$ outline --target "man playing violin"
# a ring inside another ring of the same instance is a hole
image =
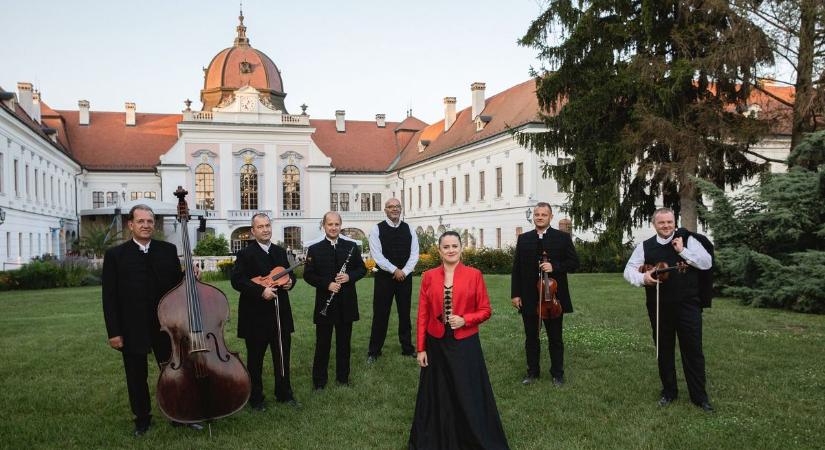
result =
[[[511,279],[511,290],[512,306],[520,311],[522,316],[525,335],[525,346],[527,365],[527,373],[521,384],[528,385],[533,383],[540,377],[540,342],[539,335],[542,322],[548,336],[551,365],[550,372],[554,385],[561,386],[564,382],[563,314],[574,312],[568,286],[567,273],[575,271],[579,266],[579,261],[571,236],[567,233],[551,228],[550,223],[553,215],[551,206],[545,202],[538,202],[534,209],[533,214],[534,230],[526,232],[518,236]],[[557,318],[540,320],[538,311],[539,291],[537,286],[540,271],[546,273],[557,282],[557,298],[561,304],[563,313]],[[541,261],[546,253],[547,261]]]
[[[345,386],[349,385],[352,328],[353,322],[359,320],[358,298],[355,283],[366,275],[366,269],[359,248],[356,243],[340,235],[342,221],[338,212],[330,211],[323,216],[322,225],[325,235],[323,239],[308,248],[306,266],[304,272],[304,280],[316,289],[313,321],[316,326],[316,342],[312,373],[313,385],[316,390],[324,389],[328,380],[328,365],[331,347],[331,341],[334,330],[336,343],[336,380],[339,385]]]
[[[175,245],[151,238],[155,229],[155,218],[151,207],[142,204],[134,206],[129,212],[127,225],[132,235],[131,239],[106,251],[104,258],[102,276],[102,303],[109,345],[122,353],[131,410],[134,415],[134,436],[141,436],[149,430],[151,423],[151,404],[147,381],[148,373],[147,353],[152,352],[158,365],[166,363],[171,356],[171,344],[167,334],[161,332],[157,312],[158,304],[163,295],[179,283],[183,276]],[[189,424],[189,428],[202,429],[199,424]]]
[[[272,230],[270,218],[264,212],[253,215],[251,222],[251,233],[256,240],[237,252],[231,279],[231,283],[234,289],[240,292],[238,311],[238,337],[245,340],[247,355],[247,368],[250,374],[252,386],[249,404],[256,411],[265,411],[265,397],[263,393],[262,370],[264,357],[268,346],[272,356],[275,375],[275,393],[276,401],[297,406],[290,382],[290,363],[291,333],[295,332],[288,292],[294,286],[295,276],[291,271],[283,285],[276,287],[265,287],[252,281],[253,278],[269,274],[276,267],[289,268],[286,250],[271,242]]]
[[[699,298],[698,270],[709,270],[713,264],[711,256],[697,239],[676,231],[675,212],[669,208],[659,208],[654,213],[652,223],[657,234],[637,245],[625,267],[624,278],[634,286],[645,287],[648,313],[653,332],[654,343],[657,339],[656,322],[656,285],[659,284],[659,341],[658,368],[662,386],[661,394],[658,405],[667,406],[676,399],[678,393],[675,368],[675,341],[678,337],[684,372],[691,401],[707,412],[713,411],[705,389],[705,363],[702,348],[702,310]],[[654,272],[656,263],[664,262],[670,267],[687,262],[686,270],[669,271],[667,280],[659,280]],[[644,271],[638,269],[644,265],[654,267]]]

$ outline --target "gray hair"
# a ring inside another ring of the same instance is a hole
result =
[[[133,221],[134,219],[134,212],[137,210],[141,210],[149,212],[152,216],[153,220],[154,218],[154,213],[152,209],[148,205],[142,204],[138,204],[133,206],[130,210],[128,214],[128,221]]]
[[[658,215],[668,213],[672,215],[673,215],[675,222],[676,216],[675,212],[671,208],[667,207],[662,207],[655,210],[652,216],[652,220],[656,221],[655,220]]]
[[[323,227],[324,223],[325,225],[326,219],[329,215],[334,215],[338,216],[339,221],[342,222],[343,222],[341,216],[338,212],[334,211],[327,211],[322,218],[321,224]]]
[[[256,213],[251,217],[251,223],[250,221],[251,226],[254,226],[254,222],[256,218],[261,217],[265,218],[271,222],[271,220],[269,216],[266,213],[260,212]]]

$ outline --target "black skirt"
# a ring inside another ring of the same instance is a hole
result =
[[[410,449],[509,449],[496,404],[482,352],[478,333],[460,340],[454,338],[450,328],[440,340],[427,334],[426,343],[428,366],[421,369],[416,405],[408,444]]]

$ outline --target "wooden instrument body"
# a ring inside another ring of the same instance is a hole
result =
[[[172,420],[184,423],[194,423],[228,416],[242,409],[250,398],[251,384],[248,372],[236,353],[229,351],[224,340],[224,326],[229,317],[229,305],[223,292],[216,287],[197,281],[195,285],[202,317],[201,332],[192,332],[189,323],[187,300],[184,289],[174,289],[163,297],[158,307],[158,314],[161,319],[161,330],[169,334],[172,344],[171,360],[162,368],[157,388],[158,403],[162,412]],[[197,341],[205,345],[199,346]]]
[[[542,271],[537,284],[538,294],[539,292],[538,300],[537,313],[542,320],[553,319],[560,317],[563,312],[563,308],[557,298],[558,282],[547,273]],[[549,262],[545,254],[542,259],[542,263]]]

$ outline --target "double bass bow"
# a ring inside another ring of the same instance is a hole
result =
[[[179,186],[175,194],[178,199],[178,219],[181,225],[184,272],[183,281],[164,295],[159,304],[157,312],[162,331],[170,336],[172,350],[169,362],[162,367],[157,386],[157,396],[160,409],[170,420],[183,423],[195,423],[228,416],[240,410],[246,405],[251,393],[251,383],[248,371],[237,355],[226,347],[223,330],[229,315],[229,306],[225,294],[217,288],[196,279],[188,233],[188,208],[185,198],[187,192]]]

